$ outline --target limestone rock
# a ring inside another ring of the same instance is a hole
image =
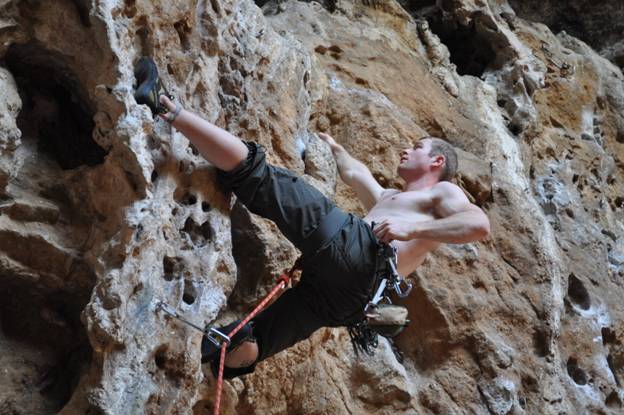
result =
[[[410,310],[411,325],[392,343],[381,340],[374,356],[355,356],[344,328],[321,329],[308,339],[260,364],[254,374],[225,383],[223,413],[237,414],[592,413],[619,413],[624,406],[624,310],[621,300],[624,288],[624,86],[619,55],[618,1],[590,7],[585,2],[451,1],[226,1],[62,0],[57,2],[0,0],[0,366],[0,413],[210,414],[215,380],[199,359],[200,333],[162,312],[161,300],[198,325],[229,321],[246,313],[273,286],[276,275],[290,267],[298,253],[271,222],[253,215],[216,185],[215,171],[182,135],[135,103],[133,65],[141,55],[153,57],[170,92],[186,107],[235,134],[266,146],[270,162],[292,169],[350,213],[365,213],[352,190],[336,179],[336,165],[316,132],[328,132],[365,164],[384,187],[401,188],[395,173],[401,150],[427,134],[445,138],[459,149],[460,169],[456,181],[492,221],[491,239],[477,243],[441,246],[411,277],[415,290],[402,303]],[[562,10],[574,12],[578,23],[562,20]]]

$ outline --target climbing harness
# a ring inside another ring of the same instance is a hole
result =
[[[378,335],[388,338],[391,338],[399,334],[409,323],[407,309],[403,306],[391,304],[390,294],[394,291],[401,299],[407,297],[412,289],[412,284],[406,281],[398,272],[398,256],[396,248],[388,244],[380,243],[378,255],[385,261],[385,268],[381,273],[381,278],[376,286],[375,293],[363,310],[364,318],[360,321],[347,327],[353,348],[356,355],[361,351],[370,356],[374,355],[374,350],[378,345]]]

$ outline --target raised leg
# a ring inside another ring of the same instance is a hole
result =
[[[227,172],[233,169],[246,159],[248,152],[247,146],[237,137],[190,112],[183,109],[172,124],[175,128],[187,137],[193,144],[204,158],[219,169]],[[177,106],[164,95],[160,97],[160,102],[170,111],[174,111]],[[160,116],[166,118],[165,114]]]

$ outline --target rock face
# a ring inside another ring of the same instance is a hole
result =
[[[555,34],[563,30],[587,43],[603,56],[620,66],[620,68],[624,67],[624,40],[622,36],[624,29],[624,5],[620,2],[602,2],[598,4],[587,0],[559,2],[555,1],[527,1],[511,0],[510,3],[517,15],[525,19],[546,24]]]
[[[125,414],[209,414],[214,397],[212,374],[199,363],[201,334],[166,316],[157,305],[163,300],[199,326],[245,314],[271,288],[276,274],[291,265],[298,253],[273,224],[252,214],[216,186],[215,172],[180,133],[152,119],[147,107],[137,105],[133,97],[133,64],[141,55],[153,56],[171,93],[188,108],[245,139],[260,141],[268,150],[270,161],[300,173],[348,212],[365,213],[352,191],[336,179],[335,164],[315,133],[328,132],[369,167],[382,186],[401,187],[395,175],[400,150],[423,135],[441,136],[457,146],[461,158],[457,184],[489,215],[493,234],[487,242],[439,247],[412,276],[415,288],[406,301],[412,323],[392,344],[382,339],[374,357],[354,356],[345,329],[321,329],[309,339],[260,364],[254,374],[225,383],[224,414],[338,414],[489,413],[500,414],[621,413],[624,407],[624,82],[619,59],[610,27],[618,28],[621,2],[609,1],[599,10],[582,1],[566,3],[577,13],[565,21],[559,3],[492,0],[322,2],[228,0],[151,2],[146,0],[68,1],[56,2],[0,0],[0,351],[0,413]]]

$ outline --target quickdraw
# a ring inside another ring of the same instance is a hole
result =
[[[223,343],[229,343],[231,338],[217,329],[209,326],[204,329],[181,316],[173,307],[168,304],[164,303],[163,301],[159,301],[156,306],[156,308],[164,312],[170,316],[195,329],[201,332],[216,346],[220,348]]]
[[[410,293],[412,289],[412,284],[407,281],[399,274],[397,266],[398,266],[398,253],[396,247],[392,246],[388,244],[382,244],[381,249],[387,261],[389,267],[391,271],[390,276],[392,286],[399,297],[403,298],[407,297]],[[405,285],[405,289],[401,289],[402,285]]]
[[[398,305],[393,305],[390,296],[393,291],[398,297],[403,298],[407,297],[413,288],[412,284],[405,280],[398,272],[398,256],[396,248],[388,244],[381,244],[379,248],[379,255],[384,258],[386,265],[385,275],[380,280],[373,296],[364,309],[364,318],[359,322],[347,327],[353,348],[356,355],[361,351],[370,356],[374,355],[374,350],[378,345],[378,335],[390,338],[400,333],[409,322],[406,308]]]
[[[289,271],[278,278],[277,284],[272,290],[254,309],[254,310],[229,333],[224,333],[212,327],[207,327],[204,329],[182,317],[173,307],[161,301],[158,302],[156,307],[172,317],[203,333],[212,342],[220,349],[220,364],[217,378],[216,391],[214,410],[214,415],[220,414],[220,407],[223,383],[223,370],[227,346],[230,344],[231,339],[239,330],[259,313],[279,292],[287,287],[293,277],[294,273],[301,268],[301,256]]]

